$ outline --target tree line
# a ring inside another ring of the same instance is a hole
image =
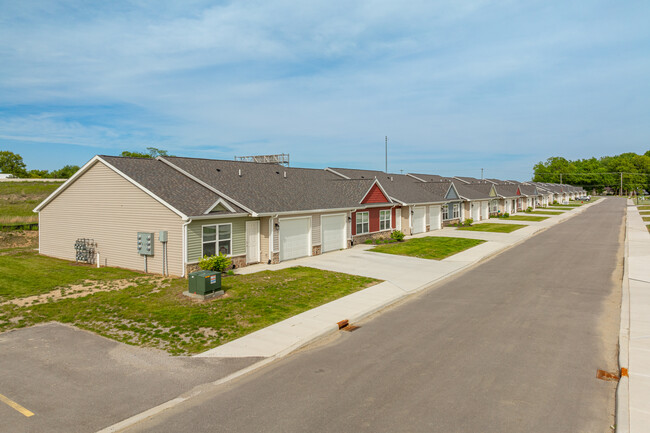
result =
[[[10,151],[0,151],[0,173],[9,174],[17,178],[39,178],[68,179],[81,168],[76,165],[66,165],[60,169],[51,171],[34,169],[28,170],[26,165],[21,155]],[[154,158],[158,156],[172,156],[165,150],[152,147],[147,147],[148,153],[131,151],[125,151],[121,152],[120,156],[125,157]]]
[[[614,193],[643,193],[643,191],[650,191],[650,150],[641,155],[634,153],[623,153],[619,155],[597,158],[593,157],[588,159],[568,160],[562,157],[552,157],[543,162],[537,163],[534,167],[533,181],[539,182],[560,183],[583,187],[588,190],[594,190],[600,193],[607,189],[611,189]]]

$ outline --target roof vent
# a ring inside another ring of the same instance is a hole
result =
[[[284,178],[287,178],[287,173],[288,172],[284,171]]]
[[[393,179],[393,176],[390,176],[390,180],[392,183]]]
[[[280,174],[280,172],[278,171],[276,171],[276,174]]]
[[[219,168],[217,168],[216,171],[219,172],[222,170]]]
[[[242,170],[240,168],[238,171],[238,174],[241,178],[242,174]]]

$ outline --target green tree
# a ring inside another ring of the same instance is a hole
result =
[[[149,158],[155,158],[159,156],[171,156],[173,155],[168,155],[168,151],[160,149],[153,147],[147,147],[148,153],[138,152],[127,151],[123,151],[119,156],[126,157]]]
[[[11,174],[17,177],[27,177],[26,165],[20,155],[9,151],[0,151],[0,172],[4,173]]]
[[[77,172],[80,168],[79,166],[73,165],[67,165],[58,170],[53,171],[50,173],[50,177],[60,179],[67,179],[69,178]]]

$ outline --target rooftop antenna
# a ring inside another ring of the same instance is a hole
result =
[[[387,136],[385,136],[385,171],[387,174],[387,140],[388,142]]]

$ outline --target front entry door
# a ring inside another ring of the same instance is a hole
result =
[[[254,263],[258,263],[260,260],[260,221],[246,221],[246,264]]]

